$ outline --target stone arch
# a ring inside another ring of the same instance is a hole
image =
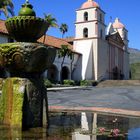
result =
[[[58,71],[57,67],[53,64],[52,66],[51,64],[51,68],[50,66],[47,72],[47,77],[50,81],[55,82],[59,81],[58,80]]]
[[[84,28],[83,31],[83,37],[86,38],[88,37],[88,28]]]
[[[84,21],[88,21],[88,12],[84,12]]]
[[[66,79],[69,79],[69,75],[70,73],[68,67],[64,66],[65,67],[62,67],[61,73],[62,71],[61,77],[62,81]]]

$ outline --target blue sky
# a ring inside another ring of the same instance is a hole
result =
[[[140,7],[139,9],[140,4],[140,0],[96,0],[96,1],[100,6],[103,11],[105,11],[106,15],[105,20],[106,18],[106,24],[107,26],[110,20],[110,15],[112,18],[112,20],[113,22],[116,17],[119,17],[122,23],[125,25],[129,32],[129,41],[130,41],[129,45],[130,47],[140,49]],[[59,25],[62,23],[66,23],[69,27],[69,29],[65,36],[74,36],[75,34],[75,27],[74,23],[76,18],[75,10],[79,8],[86,0],[29,0],[32,5],[34,6],[34,10],[36,11],[36,15],[42,17],[43,17],[43,13],[49,14],[47,13],[49,13],[53,15],[57,20]],[[61,33],[60,33],[59,29],[52,28],[51,27],[47,33],[47,34],[58,37],[61,37]],[[13,0],[13,2],[15,6],[15,12],[16,16],[18,11],[19,11],[21,4],[22,4],[26,1],[24,0]],[[0,17],[1,18],[3,18],[3,16]]]

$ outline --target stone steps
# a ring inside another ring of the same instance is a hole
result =
[[[118,86],[140,86],[140,80],[105,80],[107,81],[103,81],[98,84],[97,87],[105,87]]]

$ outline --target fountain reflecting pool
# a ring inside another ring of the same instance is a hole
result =
[[[49,115],[49,119],[50,125],[47,129],[46,127],[40,128],[32,128],[26,131],[22,131],[19,129],[15,127],[13,128],[3,125],[0,126],[0,139],[3,140],[47,140],[98,140],[140,140],[140,117],[126,116],[122,116],[110,114],[104,114],[87,112],[50,112]]]

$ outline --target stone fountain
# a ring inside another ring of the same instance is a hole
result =
[[[6,79],[1,79],[1,86],[2,94],[0,98],[0,123],[6,124],[19,127],[25,129],[32,127],[43,127],[43,113],[46,112],[45,115],[47,114],[48,110],[48,105],[46,88],[44,85],[42,74],[53,62],[55,58],[56,53],[55,49],[45,45],[42,43],[38,43],[37,40],[46,33],[49,25],[45,20],[37,17],[32,5],[27,1],[22,6],[19,12],[19,15],[11,18],[7,19],[5,23],[7,29],[10,36],[14,38],[17,42],[12,43],[0,44],[0,67],[4,69],[9,73],[9,77],[5,78]],[[43,112],[43,106],[47,108]]]

